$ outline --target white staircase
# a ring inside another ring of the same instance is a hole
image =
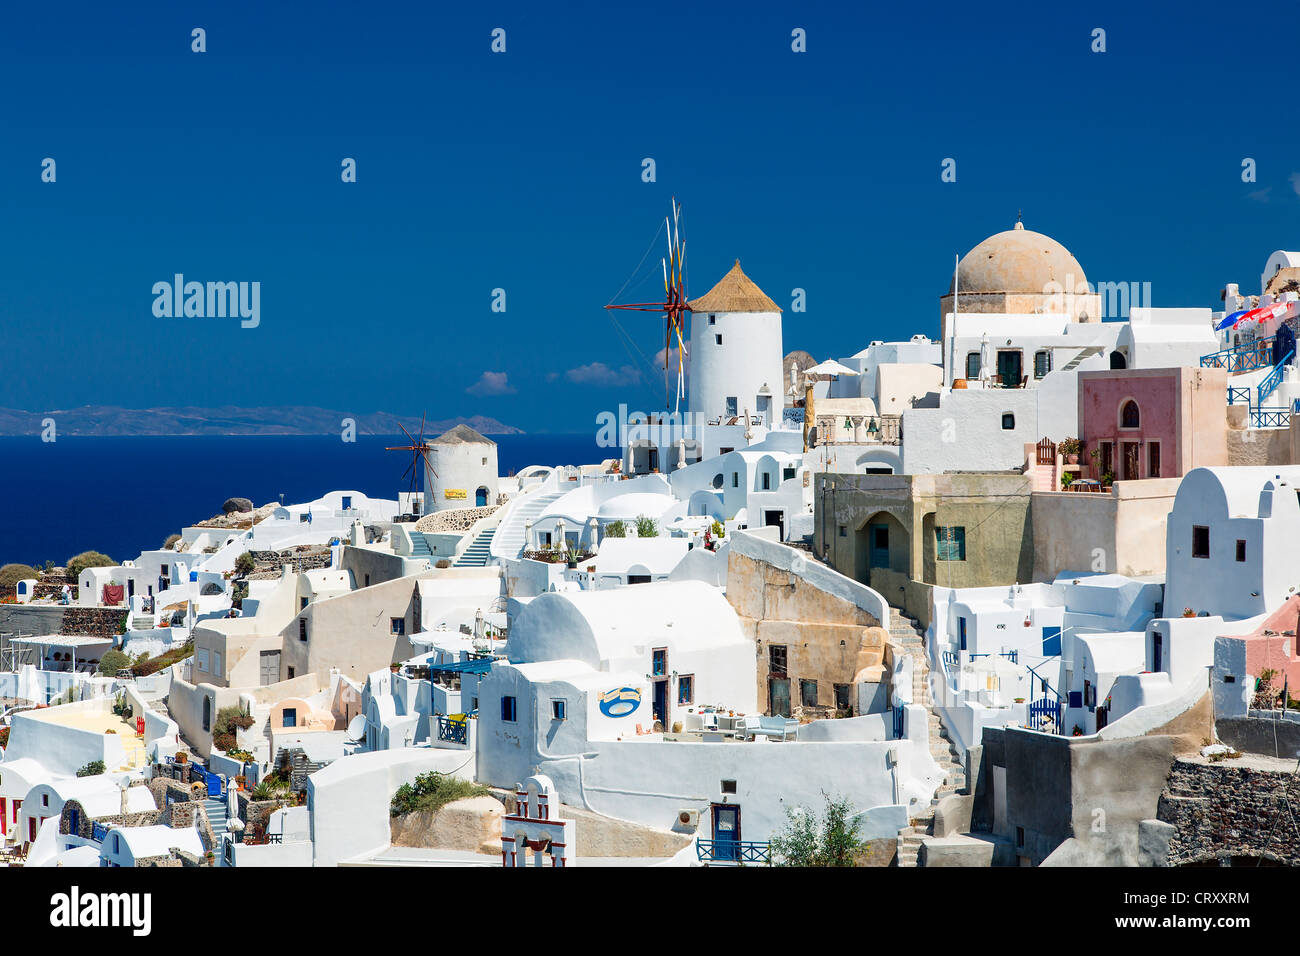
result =
[[[454,563],[454,567],[485,567],[491,557],[491,545],[498,527],[494,526],[479,532],[472,542]]]
[[[501,560],[518,558],[524,549],[525,539],[525,524],[533,520],[551,503],[573,489],[566,489],[562,491],[547,493],[533,492],[513,502],[508,513],[497,527],[489,548],[492,557]]]
[[[924,635],[915,620],[906,616],[896,608],[890,607],[890,639],[913,659],[913,702],[926,707],[930,753],[945,775],[944,781],[937,789],[930,806],[914,817],[909,826],[900,831],[897,852],[897,865],[901,867],[916,867],[920,847],[925,837],[933,834],[934,810],[939,801],[950,794],[964,789],[966,785],[964,762],[935,711],[929,685],[929,666]]]

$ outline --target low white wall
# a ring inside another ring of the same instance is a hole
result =
[[[351,755],[338,760],[308,777],[308,805],[311,815],[311,833],[315,866],[334,866],[341,862],[381,851],[390,845],[390,799],[401,784],[412,782],[418,774],[433,771],[450,774],[463,779],[473,779],[474,755],[463,752],[420,748],[405,748]]]

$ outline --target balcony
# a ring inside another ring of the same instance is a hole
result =
[[[699,839],[697,843],[697,857],[700,862],[707,864],[740,865],[771,865],[770,843],[766,842],[751,842],[728,840],[709,840]]]
[[[441,741],[463,745],[468,745],[468,723],[466,718],[451,718],[438,715],[436,719],[437,723],[437,738]]]

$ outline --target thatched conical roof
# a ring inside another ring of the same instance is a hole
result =
[[[431,444],[438,445],[463,444],[468,443],[494,445],[495,442],[487,438],[466,424],[458,424],[432,441]]]
[[[692,312],[782,312],[779,306],[742,272],[738,258],[731,270],[706,294],[689,302],[688,306]]]

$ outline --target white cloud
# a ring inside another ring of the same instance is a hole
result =
[[[632,365],[624,365],[617,369],[612,368],[601,362],[594,362],[566,371],[565,376],[568,381],[576,384],[608,387],[632,384],[640,381],[642,374]]]
[[[485,396],[514,394],[517,390],[508,383],[508,374],[503,372],[484,371],[479,380],[465,390],[469,394]]]

